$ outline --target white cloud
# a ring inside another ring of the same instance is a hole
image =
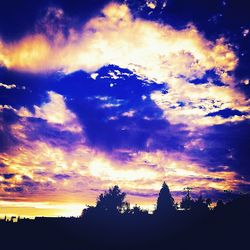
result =
[[[93,73],[104,65],[113,64],[129,69],[135,73],[141,78],[153,81],[167,83],[170,89],[168,94],[163,97],[157,91],[150,96],[159,107],[163,109],[168,120],[173,123],[193,123],[206,125],[222,123],[233,120],[248,119],[248,116],[226,120],[219,117],[211,118],[204,117],[206,114],[225,108],[231,108],[249,111],[248,103],[244,100],[244,96],[234,89],[235,80],[228,72],[234,70],[238,61],[237,57],[223,38],[213,41],[206,40],[193,25],[189,24],[185,29],[177,30],[170,26],[144,20],[133,18],[127,6],[111,3],[102,10],[102,15],[93,18],[84,26],[80,32],[70,29],[68,39],[64,38],[60,32],[54,33],[54,42],[50,42],[45,35],[38,34],[30,35],[13,44],[0,42],[0,62],[8,68],[24,71],[41,72],[60,70],[69,73],[81,69],[91,73],[91,78],[96,79],[97,74]],[[190,79],[201,78],[207,71],[214,69],[221,81],[225,83],[226,87],[214,86],[212,82],[201,85],[193,85],[188,82]],[[64,118],[55,115],[51,118],[47,117],[45,109],[50,109],[45,107],[41,110],[37,109],[37,116],[46,117],[51,120]],[[170,101],[174,105],[183,99],[186,101],[184,107],[178,107],[174,110],[169,109]],[[115,79],[123,77],[119,72],[112,72],[108,76]],[[115,83],[111,82],[109,87],[114,87]],[[149,5],[155,1],[147,1]],[[214,100],[217,105],[212,105]]]
[[[0,81],[0,87],[2,87],[6,89],[13,89],[17,87],[15,84],[9,84],[1,83]]]
[[[82,128],[80,124],[76,115],[67,108],[64,100],[63,96],[52,91],[49,91],[48,94],[49,98],[49,102],[42,104],[40,107],[35,105],[34,108],[35,111],[34,114],[30,112],[27,108],[23,107],[19,109],[18,114],[19,116],[24,117],[31,117],[40,118],[45,120],[53,126],[57,126],[59,129],[66,130],[73,132],[78,133],[82,132]]]
[[[0,111],[3,111],[5,109],[11,110],[15,112],[18,111],[16,109],[9,105],[4,105],[0,104]]]
[[[174,78],[169,85],[170,87],[167,94],[164,94],[159,91],[156,91],[151,94],[151,98],[164,112],[164,117],[172,124],[184,123],[191,129],[203,126],[208,126],[216,124],[222,124],[228,122],[235,122],[244,120],[250,118],[250,103],[244,95],[228,86],[217,86],[211,83],[207,83],[198,85],[192,84],[183,79]],[[246,115],[238,116],[233,116],[228,118],[224,118],[220,116],[206,116],[210,113],[217,112],[224,109],[229,109],[238,110],[242,112],[246,112]]]
[[[96,78],[97,78],[99,74],[97,73],[93,73],[90,75],[92,79],[96,80]]]

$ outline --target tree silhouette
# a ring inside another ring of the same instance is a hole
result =
[[[81,214],[80,217],[80,218],[84,218],[88,217],[95,216],[95,212],[96,210],[94,209],[97,209],[93,206],[89,206],[88,204],[87,208],[85,208],[83,209]]]
[[[206,201],[205,201],[208,208],[211,206],[212,202],[211,198],[207,198]]]
[[[188,187],[183,190],[187,190],[187,194],[183,197],[181,203],[180,202],[180,207],[185,210],[189,210],[193,207],[194,203],[194,202],[191,197],[190,194],[190,190],[192,189]]]
[[[155,212],[156,214],[161,215],[173,213],[175,210],[174,198],[172,196],[169,189],[168,185],[164,182],[160,191],[159,194],[157,201],[157,206]]]
[[[224,202],[220,199],[219,199],[216,204],[216,205],[215,209],[218,210],[224,209],[222,208],[225,206]]]
[[[212,241],[215,247],[218,246],[223,249],[247,249],[249,236],[249,231],[250,217],[249,213],[250,207],[250,194],[240,194],[224,204],[220,199],[215,209],[207,210],[212,201],[201,196],[197,199],[193,200],[190,195],[190,188],[186,188],[187,194],[183,197],[182,204],[182,208],[188,208],[183,211],[175,210],[175,205],[167,184],[164,182],[159,193],[155,215],[153,215],[144,210],[137,205],[131,208],[129,203],[125,201],[125,194],[120,190],[118,186],[111,187],[110,189],[99,195],[95,206],[88,206],[83,212],[81,218],[53,218],[39,217],[32,220],[22,219],[18,219],[17,224],[13,219],[9,221],[0,219],[0,231],[9,244],[7,249],[19,249],[21,243],[21,249],[31,249],[35,244],[39,244],[40,249],[81,249],[83,242],[86,249],[98,250],[101,249],[141,249],[145,250],[160,249],[201,249],[206,249],[211,248],[209,243],[206,248],[206,243]],[[26,245],[23,240],[28,234],[32,245]],[[13,236],[17,240],[13,241]],[[47,246],[53,244],[51,248]]]
[[[97,200],[96,207],[98,210],[112,214],[116,214],[122,211],[123,208],[127,203],[124,201],[126,194],[120,190],[120,189],[117,185],[113,187],[112,187],[107,191],[100,195],[99,196]]]
[[[194,209],[197,213],[202,212],[208,211],[209,206],[211,203],[211,199],[209,199],[205,200],[202,195],[200,195],[197,200],[194,201],[192,206],[191,209]]]
[[[148,215],[148,211],[141,208],[140,206],[136,205],[131,209],[130,208],[129,214],[136,216],[147,215]]]

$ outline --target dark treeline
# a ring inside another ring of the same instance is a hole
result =
[[[211,207],[211,199],[205,199],[201,196],[197,199],[192,199],[189,188],[179,204],[175,202],[166,183],[164,183],[159,193],[155,210],[152,214],[138,206],[130,207],[130,205],[126,200],[126,194],[116,185],[98,196],[96,206],[90,206],[83,210],[82,215],[78,218],[37,218],[34,220],[23,219],[15,223],[4,221],[0,222],[1,246],[6,247],[2,249],[64,249],[73,250],[80,249],[85,250],[100,249],[105,250],[118,249],[129,249],[133,250],[140,249],[146,250],[175,249],[250,249],[250,194],[239,194],[227,202],[217,201],[216,207]]]

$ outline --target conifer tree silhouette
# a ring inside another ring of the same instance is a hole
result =
[[[161,215],[173,213],[175,210],[174,198],[172,196],[169,189],[168,185],[164,182],[160,191],[159,194],[157,201],[157,206],[155,212],[156,214]]]

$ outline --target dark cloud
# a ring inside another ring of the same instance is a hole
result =
[[[53,176],[55,177],[53,178],[60,180],[68,179],[72,177],[66,174],[57,174]]]
[[[33,180],[28,176],[24,175],[23,174],[22,179],[28,181]]]
[[[247,114],[246,112],[242,112],[238,110],[235,110],[227,108],[228,109],[218,110],[220,111],[210,113],[205,116],[220,116],[224,118],[228,118],[234,116],[242,116]]]
[[[11,125],[12,125],[19,121],[19,118],[17,114],[12,110],[6,109],[2,109],[4,110],[0,111],[0,125],[1,123],[0,132],[0,152],[4,152],[10,149],[12,146],[17,145],[20,143],[19,139],[14,136],[11,130]],[[4,167],[4,165],[1,166]]]
[[[10,179],[15,176],[15,174],[9,173],[7,174],[5,174],[1,175],[5,178],[3,179]]]
[[[13,124],[17,122],[19,118],[18,116],[13,110],[9,109],[3,109],[0,113],[0,120],[2,123],[3,124],[7,126]]]
[[[3,163],[0,163],[0,168],[3,168],[7,166]]]
[[[0,104],[5,105],[9,105],[14,108],[18,109],[23,106],[27,107],[33,111],[33,106],[36,105],[40,106],[43,102],[48,101],[48,98],[46,90],[50,89],[53,82],[55,82],[58,77],[58,74],[40,74],[22,73],[9,70],[0,67],[0,82],[11,84],[14,84],[18,87],[10,90],[1,88],[0,91]]]
[[[0,6],[0,33],[3,38],[12,42],[14,39],[18,39],[28,33],[30,33],[35,30],[36,25],[46,14],[49,7],[54,6],[52,7],[62,8],[66,16],[73,20],[69,23],[75,27],[79,27],[82,25],[100,10],[109,1],[105,0],[87,0],[83,1],[55,0],[39,0],[35,1],[29,0],[24,1],[18,0],[12,0],[8,1],[1,1]],[[49,21],[53,21],[53,17],[51,16]]]
[[[203,136],[201,136],[206,146],[202,149],[192,149],[186,151],[189,155],[193,157],[195,161],[199,162],[206,166],[212,166],[211,171],[224,171],[226,170],[224,166],[226,166],[230,169],[243,176],[248,180],[250,180],[250,169],[249,171],[250,161],[249,156],[250,146],[249,142],[250,138],[249,121],[243,121],[245,122],[223,124],[210,127]]]
[[[2,186],[3,185],[7,186],[11,185],[11,182],[7,181],[2,181],[0,182]]]
[[[4,188],[5,193],[6,192],[15,193],[22,193],[24,191],[23,187],[22,187],[16,186],[18,187],[14,187]]]
[[[166,84],[148,83],[147,81],[139,79],[135,74],[126,69],[122,69],[116,66],[111,65],[101,68],[97,73],[99,74],[95,81],[86,73],[80,71],[67,76],[61,79],[55,87],[55,91],[67,97],[66,101],[68,106],[73,112],[77,114],[83,125],[89,146],[101,148],[108,151],[119,148],[128,148],[138,150],[153,149],[159,149],[176,150],[181,148],[183,143],[183,135],[187,134],[184,127],[177,125],[170,125],[163,117],[163,111],[149,98],[152,92],[157,90],[166,91]],[[117,78],[113,78],[109,73],[120,72]],[[132,112],[130,116],[128,112]],[[114,85],[110,86],[111,82]]]
[[[126,191],[126,194],[132,196],[143,197],[147,198],[152,197],[156,198],[158,195],[158,193],[149,193],[135,192]]]
[[[3,131],[2,129],[2,132],[0,129],[0,152],[4,152],[11,148],[12,146],[17,145],[18,145],[19,141],[14,137],[9,129],[10,128],[5,126]],[[4,165],[0,165],[3,167],[4,167]]]
[[[0,152],[2,152],[6,151],[12,147],[12,146],[17,145],[19,144],[19,140],[12,134],[11,129],[11,125],[18,121],[19,118],[18,117],[13,110],[5,109],[3,109],[0,113]],[[2,167],[4,167],[4,165],[2,162],[0,165],[0,169]]]
[[[37,182],[29,181],[23,181],[22,183],[22,187],[23,186],[30,188],[34,188],[33,189],[37,187],[38,185],[38,183]]]
[[[211,82],[215,85],[219,86],[223,86],[225,85],[221,80],[219,75],[217,74],[215,69],[211,69],[213,70],[207,70],[203,76],[202,77],[202,78],[189,79],[189,82],[195,84],[208,84],[206,83]]]
[[[27,137],[27,140],[32,141],[44,141],[54,147],[61,147],[66,149],[66,148],[70,149],[72,145],[73,148],[75,144],[75,143],[79,142],[80,138],[81,138],[79,134],[75,133],[65,130],[59,126],[59,129],[58,127],[54,127],[46,121],[42,119],[38,118],[27,118],[27,120],[23,123],[24,127],[24,130]]]

